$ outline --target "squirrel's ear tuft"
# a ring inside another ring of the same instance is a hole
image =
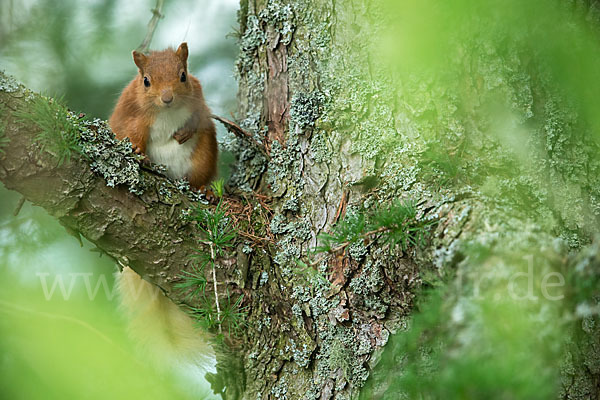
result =
[[[138,68],[142,70],[146,64],[147,60],[147,57],[142,53],[134,50],[132,53],[133,58],[135,63],[138,67]]]
[[[187,43],[186,42],[182,42],[184,43],[181,43],[176,52],[176,54],[181,60],[184,64],[185,65],[187,65],[188,51]]]

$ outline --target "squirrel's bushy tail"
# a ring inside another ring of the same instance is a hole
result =
[[[215,372],[215,353],[209,342],[209,335],[195,327],[192,319],[168,298],[164,295],[160,289],[143,279],[129,267],[124,267],[122,272],[117,272],[117,282],[121,300],[121,306],[129,321],[130,336],[140,347],[145,356],[149,356],[158,366],[173,371],[177,376],[185,375],[195,380],[202,379],[202,386],[205,386],[204,375],[208,372]]]

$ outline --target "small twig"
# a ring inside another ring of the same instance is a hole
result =
[[[270,160],[271,158],[264,145],[262,145],[257,141],[256,141],[252,135],[244,130],[237,124],[229,120],[213,114],[212,118],[222,123],[227,129],[229,131],[240,138],[248,140],[257,147],[258,150]]]
[[[20,316],[24,314],[28,314],[40,316],[50,319],[69,322],[80,326],[88,330],[98,336],[109,344],[114,346],[119,350],[125,352],[122,348],[116,345],[110,338],[90,324],[83,320],[65,315],[39,311],[20,306],[20,305],[2,300],[0,300],[0,312],[11,312],[11,311]]]
[[[273,240],[265,237],[266,238],[259,237],[255,235],[251,234],[247,232],[242,231],[238,231],[238,235],[239,234],[252,240],[258,242],[262,242],[273,243]]]
[[[342,197],[335,216],[333,222],[333,223],[337,223],[341,217],[343,219],[346,213],[346,209],[348,202],[349,191],[345,190],[344,190],[342,194]]]
[[[217,319],[219,322],[218,326],[219,332],[220,333],[222,333],[221,319],[221,315],[217,286],[216,272],[215,261],[215,256],[213,244],[212,242],[208,242],[210,248],[212,264],[213,286],[214,288],[215,300],[217,311]]]
[[[23,196],[22,196],[19,201],[16,208],[15,209],[13,213],[13,214],[16,218],[20,212],[26,200],[27,199]]]
[[[155,8],[151,10],[153,15],[151,19],[148,24],[148,29],[145,37],[141,44],[137,47],[136,51],[144,53],[148,51],[155,31],[158,23],[159,19],[163,17],[161,12],[163,7],[164,0],[157,0]]]

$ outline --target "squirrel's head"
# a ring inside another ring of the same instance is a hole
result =
[[[188,52],[187,43],[183,42],[176,51],[171,48],[161,51],[154,51],[147,55],[137,51],[133,51],[133,59],[139,70],[140,75],[138,77],[143,92],[148,102],[158,107],[165,107],[178,106],[182,104],[190,94],[192,86],[188,78],[187,64]]]

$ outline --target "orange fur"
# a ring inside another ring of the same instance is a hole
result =
[[[179,131],[188,130],[192,139],[198,138],[190,160],[191,166],[186,175],[192,187],[197,188],[207,184],[215,176],[218,151],[215,126],[211,118],[211,113],[204,100],[201,83],[187,72],[187,60],[188,52],[186,43],[182,43],[176,51],[172,49],[153,52],[147,55],[133,51],[134,60],[140,72],[123,91],[109,120],[109,124],[118,139],[129,138],[136,152],[146,153],[151,130],[160,112],[181,108],[187,109],[192,115]],[[186,74],[186,82],[181,82],[181,73]],[[144,86],[144,78],[148,79],[150,86]],[[184,176],[174,176],[179,179]]]

